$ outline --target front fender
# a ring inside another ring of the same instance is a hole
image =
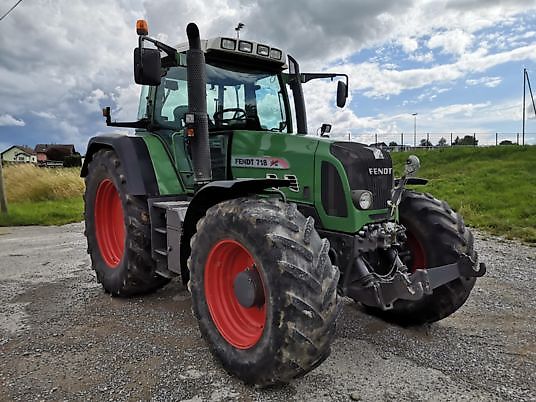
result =
[[[114,150],[119,158],[127,176],[127,193],[133,195],[140,195],[155,196],[159,195],[158,186],[154,170],[146,144],[142,137],[114,134],[109,135],[97,136],[90,139],[85,158],[81,171],[81,177],[86,177],[88,172],[88,167],[95,153],[101,149],[106,148]]]
[[[237,179],[235,180],[215,181],[209,183],[198,190],[188,206],[183,226],[183,231],[180,243],[181,247],[181,276],[185,285],[188,281],[189,277],[189,271],[187,265],[187,261],[191,251],[190,246],[190,240],[196,231],[196,224],[205,214],[209,208],[223,201],[236,198],[249,196],[261,193],[267,189],[277,187],[287,187],[291,184],[291,180],[281,179]]]

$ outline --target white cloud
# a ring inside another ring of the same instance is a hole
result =
[[[447,116],[452,115],[456,115],[461,114],[466,117],[472,117],[474,113],[480,109],[490,106],[490,101],[485,103],[473,104],[472,103],[466,104],[454,104],[442,107],[439,107],[431,111],[430,114],[432,119],[442,119]]]
[[[489,77],[485,76],[487,77],[483,77],[476,79],[466,79],[465,83],[470,86],[474,86],[481,85],[492,88],[496,87],[502,82],[502,78],[496,76],[492,77]]]
[[[406,53],[410,53],[415,52],[418,48],[419,47],[418,42],[415,38],[403,37],[397,41]]]
[[[351,89],[363,91],[365,96],[374,97],[386,97],[400,94],[403,90],[419,88],[427,85],[443,83],[459,79],[470,73],[483,72],[501,64],[521,60],[529,60],[536,61],[536,45],[533,44],[508,51],[487,55],[485,50],[481,49],[465,54],[455,62],[450,64],[436,65],[429,68],[420,68],[403,70],[383,69],[376,63],[366,62],[342,67],[352,77],[359,77],[351,82]]]
[[[44,119],[56,119],[56,116],[52,113],[41,111],[32,111],[33,114]]]
[[[409,55],[408,59],[414,61],[424,63],[429,63],[433,61],[434,61],[434,57],[433,52],[429,51],[431,52],[422,53],[418,53]]]
[[[14,117],[9,114],[3,114],[1,115],[0,116],[0,126],[25,126],[26,123],[21,119],[18,119]]]
[[[459,29],[454,29],[454,30],[437,33],[432,36],[427,43],[428,48],[432,49],[441,48],[443,53],[452,54],[458,56],[462,55],[471,44],[473,40],[473,36],[470,34]]]

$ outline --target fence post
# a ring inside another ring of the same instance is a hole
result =
[[[476,141],[476,133],[473,133],[473,145],[476,147],[477,146]]]
[[[519,144],[519,133],[517,133],[517,139],[516,142],[518,146]]]
[[[375,144],[378,144],[378,136],[376,132],[375,135]]]
[[[7,204],[7,200],[4,185],[3,178],[2,159],[0,155],[0,212],[6,214],[7,214],[8,210]]]
[[[430,145],[429,138],[429,133],[427,133],[426,140],[426,145],[428,149],[429,147],[429,143]]]
[[[452,148],[453,142],[453,135],[451,131],[450,136],[450,145]]]
[[[496,146],[498,146],[498,135],[497,131],[495,136],[496,142]]]

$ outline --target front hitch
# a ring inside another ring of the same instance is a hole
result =
[[[465,254],[460,254],[458,261],[454,263],[425,269],[418,269],[411,273],[407,272],[407,268],[400,260],[398,256],[395,257],[396,270],[390,278],[382,278],[369,274],[353,282],[347,287],[346,292],[349,296],[365,305],[379,308],[383,310],[389,310],[393,308],[393,303],[397,300],[418,300],[427,295],[432,294],[433,290],[461,277],[482,277],[486,272],[486,267],[484,263],[477,264],[471,257]],[[364,266],[363,258],[359,255],[356,259],[356,266]]]

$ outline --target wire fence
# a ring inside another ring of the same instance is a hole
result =
[[[402,150],[418,148],[435,148],[455,146],[488,146],[511,145],[536,145],[536,133],[514,133],[502,132],[458,133],[454,132],[446,133],[434,133],[413,132],[409,133],[370,133],[348,134],[348,139],[354,141],[370,144],[375,144],[382,147],[388,147],[394,150]]]

